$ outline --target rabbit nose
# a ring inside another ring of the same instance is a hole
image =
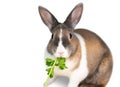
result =
[[[65,52],[58,52],[58,53],[61,57],[64,53]]]

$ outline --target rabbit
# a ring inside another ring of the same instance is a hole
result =
[[[49,29],[51,33],[51,37],[48,44],[46,48],[45,55],[46,57],[50,57],[54,58],[59,57],[65,57],[66,59],[66,63],[67,69],[63,70],[60,70],[57,66],[55,69],[54,74],[55,74],[53,78],[49,80],[49,84],[53,83],[57,77],[63,76],[69,78],[68,86],[66,87],[106,87],[112,73],[113,62],[112,55],[110,50],[103,40],[95,33],[89,30],[80,28],[81,29],[74,29],[75,27],[78,23],[82,15],[83,9],[83,3],[78,3],[70,13],[66,19],[63,23],[58,22],[54,15],[45,8],[41,6],[38,7],[39,13],[43,22]]]

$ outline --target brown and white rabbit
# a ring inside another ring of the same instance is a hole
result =
[[[60,70],[59,68],[55,68],[55,74],[54,78],[50,80],[50,83],[54,81],[56,77],[63,76],[67,77],[69,78],[69,82],[68,87],[105,87],[110,78],[112,72],[112,68],[113,64],[111,52],[110,51],[106,44],[105,44],[101,38],[94,33],[88,30],[84,29],[74,29],[76,25],[79,21],[81,17],[83,9],[83,4],[81,3],[75,6],[75,7],[71,12],[67,18],[64,23],[59,23],[56,19],[48,10],[43,7],[40,6],[39,8],[39,12],[42,19],[46,26],[48,27],[52,34],[49,42],[46,49],[46,57],[50,57],[54,58],[59,57],[65,57],[67,61],[66,60],[66,65],[68,68],[64,70]]]

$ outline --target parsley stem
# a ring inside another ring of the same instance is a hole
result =
[[[57,60],[56,58],[51,68],[50,73],[49,73],[44,85],[44,87],[47,87],[50,76],[50,75],[52,72],[54,68],[57,61]]]

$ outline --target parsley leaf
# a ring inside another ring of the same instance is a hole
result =
[[[67,67],[65,64],[66,60],[67,59],[62,57],[58,57],[54,60],[50,58],[46,58],[46,65],[49,67],[46,69],[48,76],[45,82],[44,87],[47,87],[48,82],[49,78],[53,78],[54,74],[54,70],[55,66],[57,66],[62,70],[66,69]]]
[[[52,66],[55,61],[49,58],[46,58],[46,65],[48,66]]]
[[[57,66],[62,70],[63,70],[68,67],[65,65],[66,59],[64,58],[59,58],[58,56],[57,61]]]
[[[50,74],[50,78],[53,78],[54,73],[54,69],[50,68],[49,68],[47,69],[46,69],[48,76]],[[51,71],[52,72],[50,72],[50,71]]]

